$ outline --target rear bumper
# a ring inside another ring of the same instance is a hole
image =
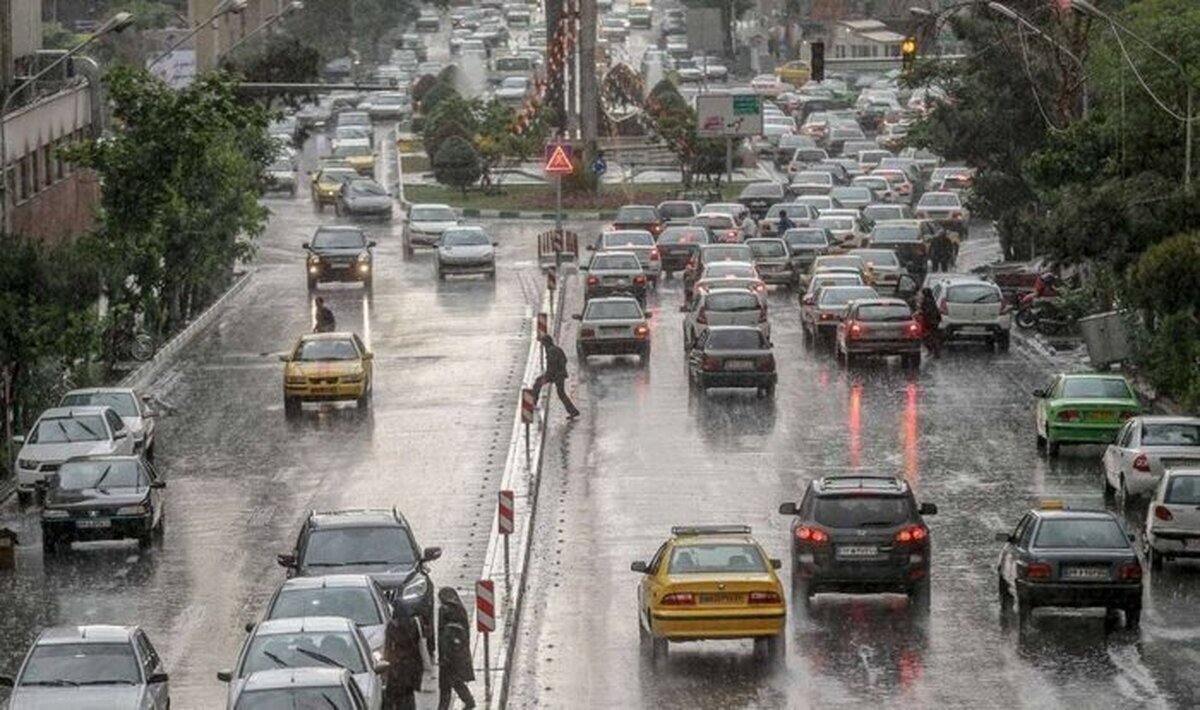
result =
[[[642,285],[612,286],[603,285],[587,286],[585,293],[585,299],[618,295],[630,295],[644,301],[646,293],[646,287]]]
[[[1047,425],[1047,437],[1049,441],[1063,443],[1090,443],[1103,444],[1112,443],[1123,423],[1119,421],[1112,423],[1087,423],[1071,424],[1051,423]]]
[[[796,272],[790,268],[774,271],[762,271],[759,275],[763,282],[770,285],[790,285],[796,283]]]
[[[700,372],[698,378],[702,386],[707,387],[754,388],[773,386],[777,383],[777,374],[772,372]]]
[[[1174,557],[1185,557],[1200,558],[1200,531],[1152,530],[1148,537],[1148,545],[1157,552]]]
[[[940,330],[944,338],[960,340],[986,340],[1009,334],[1009,329],[994,323],[967,324],[963,323],[947,323],[943,320]]]
[[[608,338],[604,339],[594,339],[580,340],[577,345],[581,355],[602,355],[637,354],[650,348],[649,341],[645,339],[627,338]]]
[[[786,612],[783,607],[767,607],[761,610],[717,609],[709,611],[654,611],[651,616],[651,633],[658,638],[664,638],[674,641],[685,641],[711,639],[732,639],[774,636],[782,632],[785,626]]]
[[[920,353],[922,346],[921,341],[916,339],[905,339],[907,340],[871,341],[856,340],[843,342],[843,350],[849,354],[876,354],[880,355],[893,354],[903,354]]]
[[[846,561],[837,559],[830,554],[813,556],[803,553],[794,555],[793,560],[794,575],[807,581],[810,593],[830,592],[835,593],[909,593],[922,581],[929,579],[930,558],[928,550],[914,550],[901,557],[893,556],[880,560]],[[920,558],[913,562],[914,557]]]
[[[1140,607],[1142,598],[1142,584],[1117,584],[1113,583],[1095,584],[1066,584],[1056,583],[1036,584],[1018,580],[1017,585],[1018,598],[1021,602],[1030,606],[1047,606],[1069,608],[1116,607]]]

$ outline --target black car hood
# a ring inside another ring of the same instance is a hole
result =
[[[109,489],[92,489],[70,490],[52,489],[47,492],[45,503],[46,508],[70,509],[75,508],[106,507],[116,507],[128,505],[135,505],[145,502],[149,495],[150,489],[145,487],[137,488],[122,487]]]
[[[327,256],[338,257],[353,257],[368,250],[364,245],[360,247],[344,248],[314,248],[310,251],[315,255],[323,257]]]
[[[410,564],[382,565],[351,565],[332,567],[313,566],[304,568],[302,574],[306,576],[313,576],[329,574],[368,574],[382,589],[395,589],[404,585],[418,568],[415,562]]]

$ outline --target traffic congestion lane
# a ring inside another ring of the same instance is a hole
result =
[[[1074,506],[1101,507],[1099,447],[1081,447],[1050,463],[1037,455],[1033,443],[1031,391],[1050,375],[1041,362],[970,346],[951,347],[940,360],[927,359],[918,374],[905,373],[897,364],[867,363],[846,373],[827,351],[806,352],[801,343],[794,296],[772,293],[771,316],[780,380],[774,401],[725,390],[690,397],[683,369],[679,282],[671,281],[651,300],[653,353],[648,369],[631,360],[594,358],[568,381],[584,416],[570,424],[557,423],[548,437],[525,611],[513,675],[512,707],[566,707],[791,708],[914,704],[921,707],[997,707],[1186,706],[1200,690],[1189,668],[1200,649],[1200,576],[1191,565],[1151,580],[1140,634],[1110,630],[1095,612],[1038,617],[1023,633],[1000,625],[994,567],[999,549],[993,532],[1011,529],[1022,512],[1042,498],[1059,498]],[[928,622],[913,618],[903,597],[821,595],[807,619],[790,610],[785,667],[774,670],[753,659],[748,641],[673,645],[667,663],[653,668],[639,656],[632,561],[649,559],[675,524],[748,523],[770,554],[784,559],[783,576],[790,575],[788,519],[775,513],[780,502],[798,500],[808,479],[827,474],[861,470],[904,475],[922,500],[939,504],[940,514],[927,518],[933,541],[933,606]],[[1137,513],[1129,515],[1130,530],[1141,529]],[[568,327],[563,346],[570,350],[574,332]],[[562,411],[556,404],[550,419],[561,422]]]
[[[400,244],[402,223],[366,225],[376,241],[374,296],[369,298],[357,285],[323,285],[320,289],[342,328],[356,330],[376,353],[374,405],[365,417],[342,405],[307,409],[295,424],[284,421],[279,354],[311,328],[313,303],[305,287],[303,244],[318,225],[347,222],[314,210],[303,188],[297,198],[266,197],[272,216],[249,284],[211,329],[203,333],[153,389],[174,411],[161,420],[157,438],[158,467],[168,480],[164,541],[143,553],[128,543],[82,545],[60,558],[41,559],[37,509],[19,510],[12,502],[0,512],[0,522],[17,528],[22,544],[17,573],[1,575],[0,668],[14,673],[30,641],[46,625],[82,623],[139,623],[146,628],[167,662],[176,707],[219,708],[226,692],[214,672],[232,664],[244,635],[241,625],[255,618],[284,574],[274,556],[291,548],[306,509],[397,506],[411,521],[420,545],[444,547],[445,555],[431,566],[435,583],[470,589],[482,563],[495,495],[511,429],[512,409],[531,332],[531,311],[543,282],[535,267],[533,226],[511,222],[487,225],[499,243],[497,279],[475,277],[438,281],[428,251],[406,259]]]

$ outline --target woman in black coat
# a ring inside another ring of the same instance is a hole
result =
[[[385,707],[391,710],[415,710],[415,693],[420,686],[424,670],[421,655],[420,638],[412,618],[398,608],[387,626],[385,640],[385,657],[389,664],[386,674],[386,683],[384,695]]]
[[[475,702],[466,683],[475,679],[470,643],[468,614],[458,594],[452,587],[442,587],[438,593],[440,604],[438,623],[439,679],[439,710],[448,710],[452,701],[453,693],[457,693],[466,709],[475,708]]]

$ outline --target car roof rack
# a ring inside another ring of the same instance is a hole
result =
[[[881,474],[848,474],[820,478],[820,485],[823,490],[833,490],[888,489],[896,491],[903,491],[906,485],[904,481],[892,476]]]
[[[672,535],[679,536],[720,535],[747,535],[751,534],[751,527],[747,525],[697,525],[693,526],[672,526],[671,531]]]

